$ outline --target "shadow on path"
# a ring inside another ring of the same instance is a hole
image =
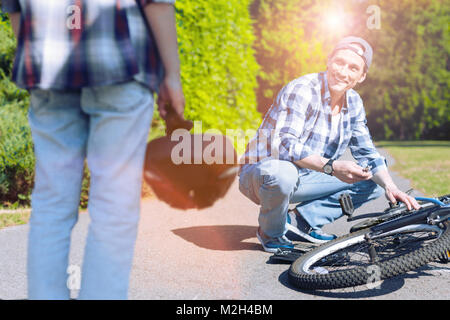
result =
[[[192,243],[200,247],[213,250],[231,251],[240,250],[261,250],[260,245],[256,243],[244,242],[244,240],[256,237],[257,226],[233,225],[217,225],[215,226],[198,226],[171,230],[173,233],[187,241]]]

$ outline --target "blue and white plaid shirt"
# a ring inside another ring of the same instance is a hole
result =
[[[349,146],[354,159],[362,166],[370,165],[373,175],[382,168],[386,169],[386,161],[377,151],[373,143],[367,126],[365,112],[362,100],[356,91],[351,89],[346,92],[345,104],[342,109],[338,129],[339,135],[331,142],[330,137],[332,118],[330,103],[331,99],[327,81],[326,72],[322,72],[303,76],[292,81],[283,88],[266,114],[255,136],[250,140],[244,155],[241,159],[242,166],[241,170],[268,157],[292,162],[303,159],[312,155],[318,155],[331,159],[338,159]],[[299,168],[299,175],[308,174],[311,170],[306,168]]]
[[[19,87],[30,89],[36,88],[45,89],[73,89],[89,86],[107,85],[134,79],[141,82],[154,91],[158,91],[159,84],[163,76],[163,68],[153,36],[148,30],[140,8],[151,2],[162,2],[174,4],[175,0],[31,0],[2,0],[2,9],[6,12],[21,12],[21,25],[13,71],[13,79]]]

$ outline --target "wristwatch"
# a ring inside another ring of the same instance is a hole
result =
[[[323,166],[322,170],[323,168],[324,173],[329,175],[333,175],[334,170],[333,169],[332,165],[334,161],[335,160],[331,159]]]

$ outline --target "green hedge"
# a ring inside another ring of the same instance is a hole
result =
[[[255,89],[257,85],[255,76],[258,69],[252,46],[254,41],[254,37],[248,8],[250,0],[222,0],[216,1],[200,0],[196,1],[178,0],[176,4],[177,27],[179,43],[183,88],[186,99],[186,117],[193,120],[201,120],[203,129],[215,128],[225,133],[226,129],[243,129],[256,128],[261,119],[260,115],[256,110]]]
[[[0,15],[0,204],[12,207],[29,203],[30,195],[33,182],[34,162],[33,148],[30,131],[27,120],[27,112],[29,101],[28,93],[24,90],[19,90],[10,80],[12,65],[15,49],[15,39],[8,20],[5,15]]]
[[[176,7],[177,29],[180,53],[182,80],[186,103],[185,117],[202,122],[203,130],[214,128],[226,133],[226,129],[255,129],[261,120],[261,116],[256,110],[256,100],[255,91],[257,84],[255,76],[258,69],[252,46],[254,39],[251,20],[248,10],[249,0],[241,1],[236,0],[198,1],[177,0]],[[15,49],[15,40],[9,23],[5,15],[0,12],[0,206],[16,206],[20,204],[29,204],[30,195],[33,182],[34,160],[32,141],[26,115],[29,101],[28,93],[17,88],[10,80],[12,63]],[[149,139],[162,135],[164,131],[164,124],[158,115],[155,107],[155,114]],[[85,208],[88,199],[89,173],[86,169],[83,189],[80,205]]]
[[[24,102],[14,104],[8,104],[0,108],[0,201],[8,205],[27,204],[29,201],[30,192],[33,180],[34,157],[32,148],[31,135],[27,122],[26,115],[23,111],[25,107]]]
[[[258,87],[257,94],[259,111],[265,113],[282,87],[292,80],[306,74],[326,70],[326,50],[324,46],[323,36],[319,34],[320,26],[317,19],[324,6],[323,1],[301,0],[255,0],[252,5],[251,12],[255,21],[254,28],[256,37],[255,46],[257,61],[262,68],[258,76]]]

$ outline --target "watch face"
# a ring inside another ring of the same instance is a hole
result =
[[[324,166],[324,172],[327,174],[331,174],[332,172],[332,166],[327,164],[327,165]]]

